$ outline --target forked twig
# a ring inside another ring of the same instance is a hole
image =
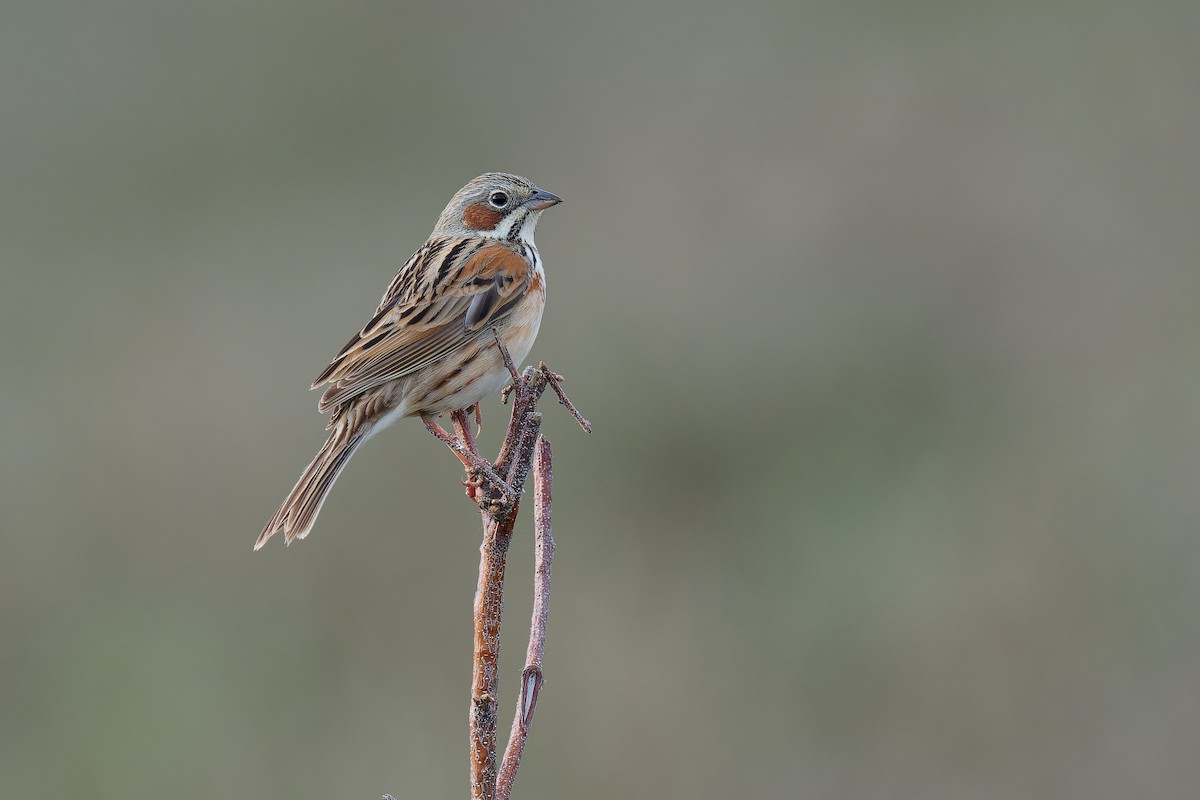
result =
[[[549,440],[541,438],[538,443],[534,467],[535,584],[532,616],[525,668],[522,673],[521,690],[508,742],[497,780],[496,800],[508,800],[515,774],[521,760],[543,680],[542,665],[549,608],[551,574],[554,549],[551,515],[552,493],[552,452]]]
[[[547,386],[552,386],[560,401],[587,432],[592,429],[559,386],[562,378],[543,364],[519,372],[498,336],[494,338],[514,382],[504,396],[514,395],[508,429],[495,462],[489,462],[479,454],[467,410],[452,413],[454,436],[429,419],[426,426],[457,455],[467,471],[467,495],[479,506],[484,530],[478,582],[474,603],[474,636],[470,723],[470,783],[472,800],[507,800],[520,763],[543,680],[542,665],[550,596],[550,580],[554,543],[551,535],[552,453],[549,441],[541,436],[542,415],[536,407]],[[521,692],[509,740],[501,766],[497,762],[498,663],[506,559],[525,483],[531,469],[534,475],[535,521],[535,594],[526,664],[521,681]]]

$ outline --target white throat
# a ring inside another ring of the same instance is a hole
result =
[[[542,211],[529,211],[523,215],[511,215],[502,221],[490,234],[493,238],[504,240],[511,239],[514,225],[519,225],[516,238],[526,244],[534,246],[534,233]]]

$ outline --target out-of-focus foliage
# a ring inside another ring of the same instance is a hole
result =
[[[357,328],[457,186],[487,168],[519,171],[566,198],[540,225],[551,296],[535,356],[559,369],[597,431],[587,438],[551,403],[546,425],[555,445],[557,558],[545,690],[516,791],[523,797],[1193,798],[1200,794],[1200,547],[1195,496],[1200,466],[1200,121],[1198,11],[1188,3],[510,3],[7,2],[0,6],[0,364],[8,392],[0,425],[0,794],[4,797],[454,797],[466,792],[466,708],[478,517],[460,496],[458,463],[416,423],[397,426],[357,455],[307,542],[251,554],[253,538],[324,435],[307,383]],[[512,709],[529,601],[530,536],[515,544],[502,705]],[[494,449],[504,409],[489,405],[484,442]]]

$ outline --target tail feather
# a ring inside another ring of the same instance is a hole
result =
[[[283,530],[286,544],[290,544],[294,539],[303,539],[310,532],[329,491],[350,458],[366,438],[366,431],[356,431],[350,435],[343,426],[337,426],[312,461],[305,469],[297,482],[280,507],[263,529],[254,546],[255,551],[260,549],[272,535]]]

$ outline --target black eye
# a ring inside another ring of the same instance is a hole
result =
[[[490,204],[497,208],[503,208],[509,201],[509,197],[506,193],[499,191],[492,193],[489,198]]]

